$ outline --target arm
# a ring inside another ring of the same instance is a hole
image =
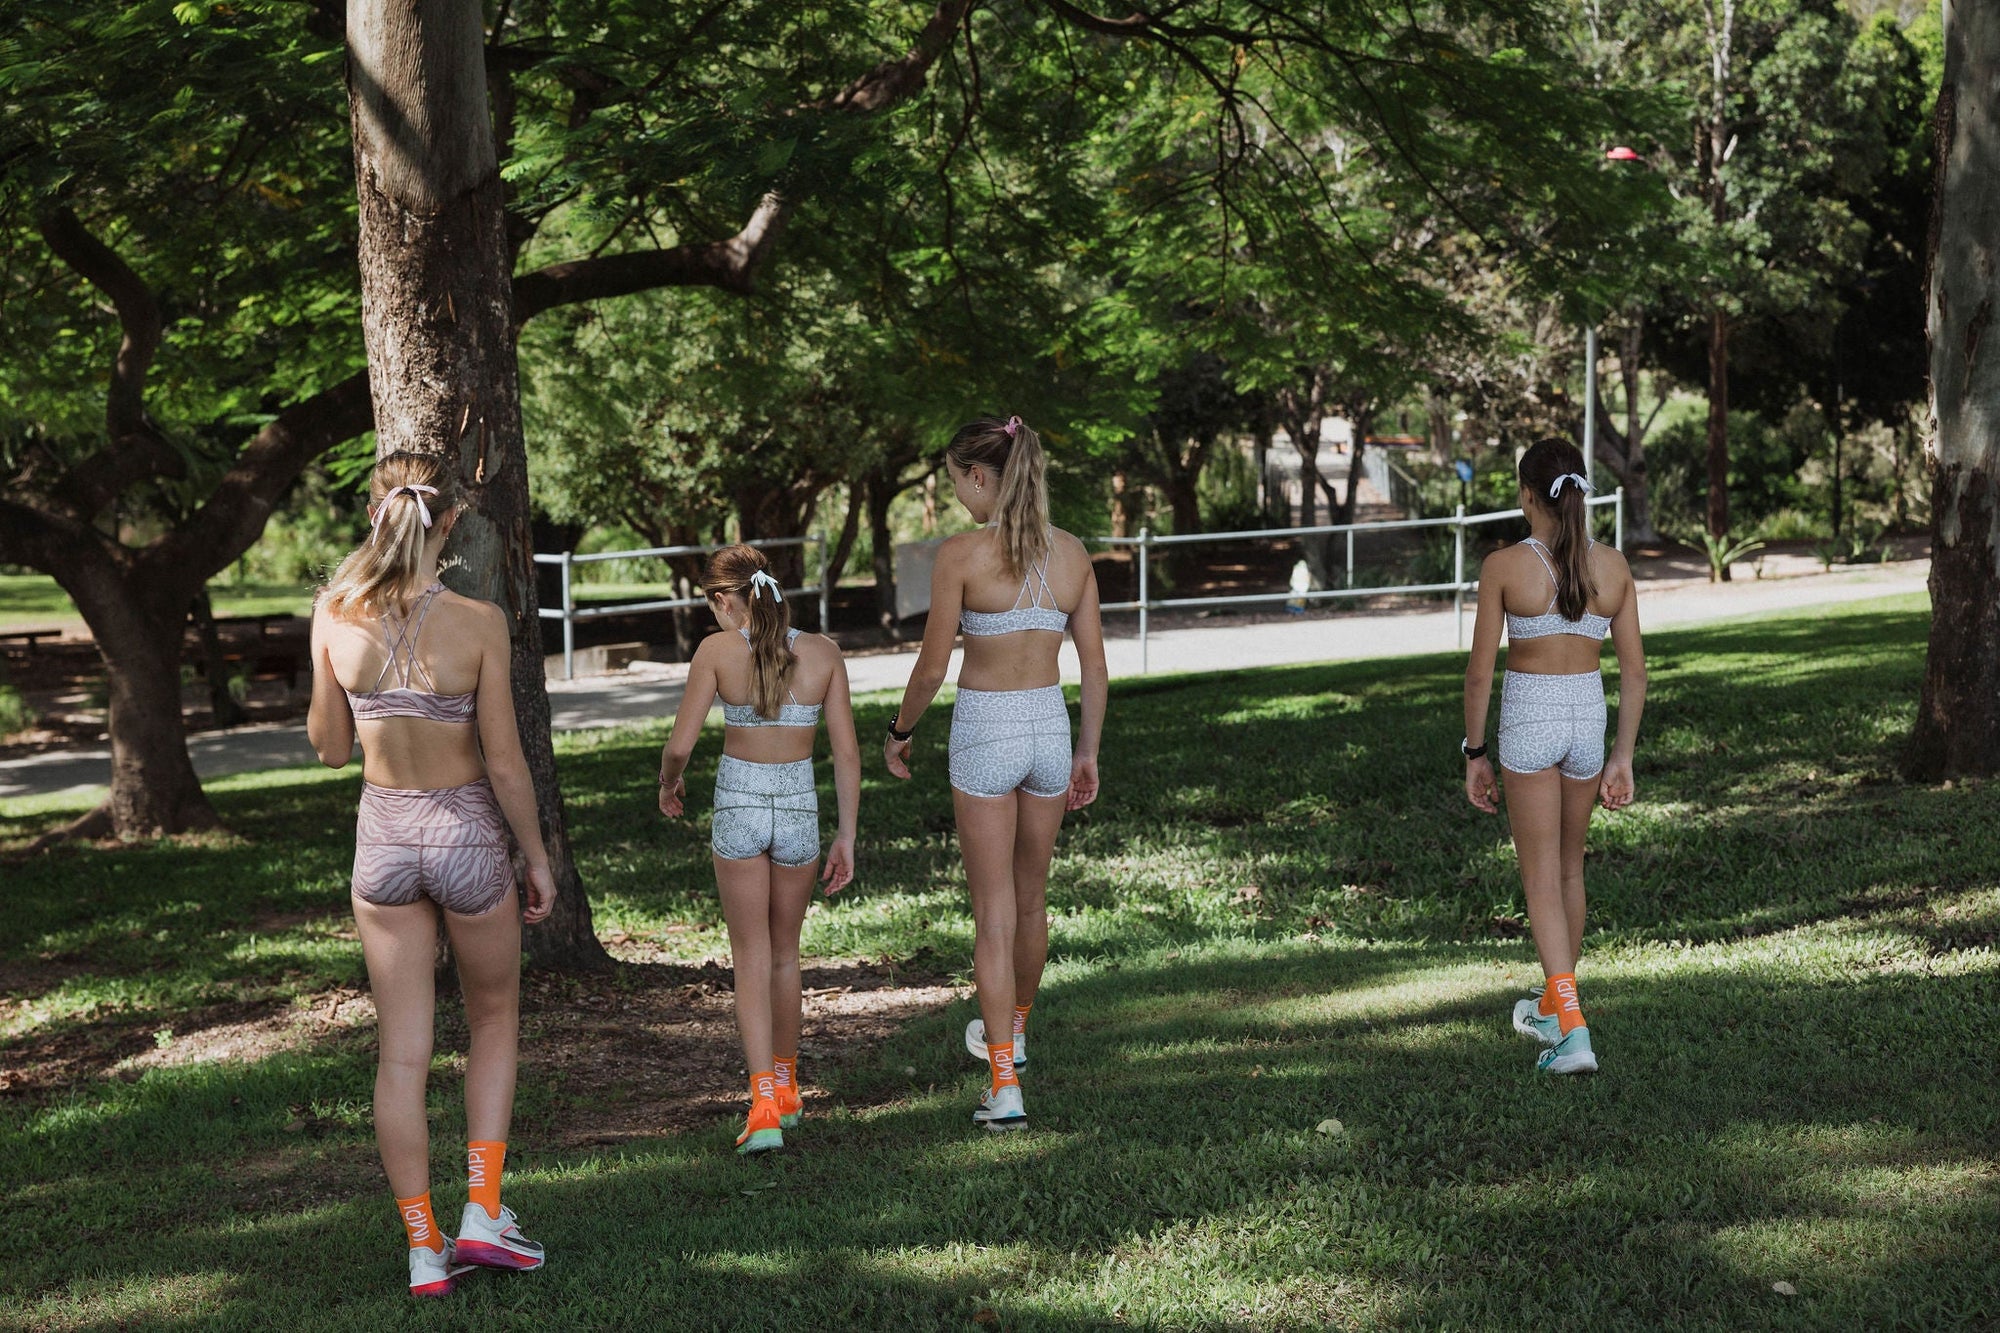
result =
[[[332,667],[328,641],[332,627],[332,617],[324,610],[316,607],[311,626],[312,689],[307,725],[309,739],[324,766],[335,769],[343,768],[351,759],[355,738],[355,725],[350,705]]]
[[[1647,680],[1637,608],[1637,591],[1628,569],[1626,573],[1627,592],[1612,624],[1612,640],[1620,671],[1617,735],[1600,783],[1600,797],[1606,809],[1615,810],[1630,804],[1635,794],[1633,759],[1646,692]]]
[[[956,542],[948,542],[941,547],[933,570],[931,600],[923,642],[893,725],[900,731],[912,731],[944,682],[956,636],[963,595],[963,583]],[[885,741],[884,758],[892,775],[908,779],[911,742],[891,739]]]
[[[1066,808],[1073,811],[1093,803],[1099,792],[1098,758],[1108,697],[1108,672],[1104,652],[1098,587],[1093,568],[1086,578],[1079,602],[1070,619],[1070,630],[1079,658],[1081,677],[1080,699],[1081,719]]]
[[[1473,643],[1467,663],[1464,691],[1464,739],[1475,748],[1484,743],[1496,661],[1503,624],[1503,592],[1498,572],[1492,568],[1495,557],[1490,555],[1481,565]],[[1492,814],[1498,811],[1498,787],[1490,758],[1466,759],[1465,788],[1468,799],[1477,808]]]
[[[829,640],[829,648],[835,653],[835,666],[825,700],[825,716],[834,767],[838,812],[838,829],[833,846],[829,849],[822,877],[829,897],[852,881],[854,870],[854,848],[861,776],[859,750],[853,722],[849,682],[843,659]]]
[[[711,644],[716,640],[712,635],[697,647],[673,728],[662,752],[659,771],[659,807],[663,815],[678,816],[683,811],[684,774],[703,725],[716,697],[717,681]]]
[[[481,652],[476,703],[479,739],[493,791],[527,863],[528,899],[522,918],[531,924],[544,920],[552,909],[556,889],[542,838],[534,790],[522,749],[510,686],[511,647],[504,613],[490,603],[475,603]]]

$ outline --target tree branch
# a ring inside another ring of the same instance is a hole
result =
[[[727,240],[565,261],[517,277],[513,283],[515,320],[518,325],[550,309],[564,305],[635,293],[662,287],[708,285],[745,295],[754,289],[755,274],[781,231],[790,207],[779,193],[767,192],[742,230]]]
[[[896,59],[882,62],[873,70],[851,82],[832,98],[814,105],[814,109],[845,110],[868,114],[889,108],[922,89],[930,66],[949,47],[956,29],[970,11],[975,0],[940,0],[909,52]]]

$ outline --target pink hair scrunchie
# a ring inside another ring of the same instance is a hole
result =
[[[1023,424],[1022,419],[1017,415],[1011,417],[1003,427],[1004,432],[1011,438],[1016,438]]]

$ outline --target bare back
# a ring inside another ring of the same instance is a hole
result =
[[[756,763],[786,763],[812,757],[819,727],[787,726],[731,727],[725,729],[723,754]],[[717,697],[724,703],[739,706],[753,702],[752,648],[740,633],[724,631],[705,638],[696,653],[714,673]],[[791,645],[795,660],[786,701],[807,705],[825,704],[841,660],[837,647],[821,635],[801,632]]]
[[[363,778],[374,785],[402,789],[436,789],[464,785],[487,775],[476,726],[411,717],[355,720],[355,732],[363,750]],[[498,611],[490,604],[445,591],[438,594],[415,630],[411,685],[441,695],[478,693]],[[391,661],[392,628],[379,618],[340,621],[321,609],[314,613],[315,667],[324,659],[341,691],[358,694],[401,686],[410,649],[396,663]]]
[[[1089,555],[1081,541],[1065,531],[1053,530],[1045,565],[1040,570],[1014,571],[1008,568],[996,529],[984,528],[950,538],[939,556],[956,578],[960,600],[957,609],[988,614],[1012,611],[1037,598],[1074,617],[1095,578]],[[964,688],[999,691],[1035,689],[1060,682],[1058,658],[1064,634],[1050,629],[1026,629],[1008,633],[964,636],[959,684]],[[933,616],[944,609],[934,603]]]
[[[1481,591],[1485,594],[1493,572],[1500,573],[1501,610],[1514,616],[1538,616],[1550,610],[1555,590],[1548,568],[1529,543],[1521,542],[1490,556]],[[1599,669],[1603,642],[1593,637],[1573,634],[1549,634],[1541,637],[1508,643],[1508,669],[1537,674],[1583,674]],[[1588,551],[1593,588],[1586,610],[1615,621],[1633,594],[1632,579],[1626,559],[1614,547],[1594,543]]]

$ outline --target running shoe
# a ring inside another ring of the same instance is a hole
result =
[[[451,1240],[447,1240],[443,1250],[434,1250],[427,1247],[414,1247],[409,1250],[410,1295],[418,1297],[440,1297],[448,1295],[454,1290],[456,1277],[472,1270],[473,1265],[456,1261]]]
[[[473,1266],[520,1271],[536,1269],[546,1263],[543,1246],[528,1239],[521,1233],[514,1210],[503,1206],[497,1219],[490,1217],[481,1205],[468,1201],[462,1213],[460,1230],[456,1243],[456,1255],[461,1262]]]
[[[966,1047],[972,1056],[983,1063],[989,1060],[989,1052],[986,1040],[983,1019],[975,1018],[968,1024],[965,1035]],[[1014,1037],[1015,1065],[1018,1070],[1026,1065],[1026,1043],[1024,1034],[1018,1034]]]
[[[979,1105],[973,1113],[973,1121],[992,1131],[1004,1131],[1025,1128],[1027,1121],[1021,1088],[1017,1083],[998,1088],[990,1088],[982,1095]]]
[[[747,1118],[745,1130],[736,1141],[736,1152],[745,1155],[783,1148],[782,1122],[777,1101],[769,1098],[758,1098],[753,1103]]]
[[[778,1088],[776,1096],[776,1102],[779,1112],[779,1125],[785,1129],[792,1129],[798,1125],[802,1116],[802,1097],[796,1086]]]
[[[1560,1021],[1558,1016],[1541,1014],[1539,1006],[1539,998],[1531,995],[1518,1001],[1513,1010],[1513,1027],[1518,1034],[1553,1047],[1561,1041]]]
[[[1537,1070],[1544,1073],[1558,1075],[1593,1073],[1598,1071],[1598,1061],[1593,1051],[1588,1026],[1577,1026],[1554,1045],[1539,1054],[1536,1065]]]

